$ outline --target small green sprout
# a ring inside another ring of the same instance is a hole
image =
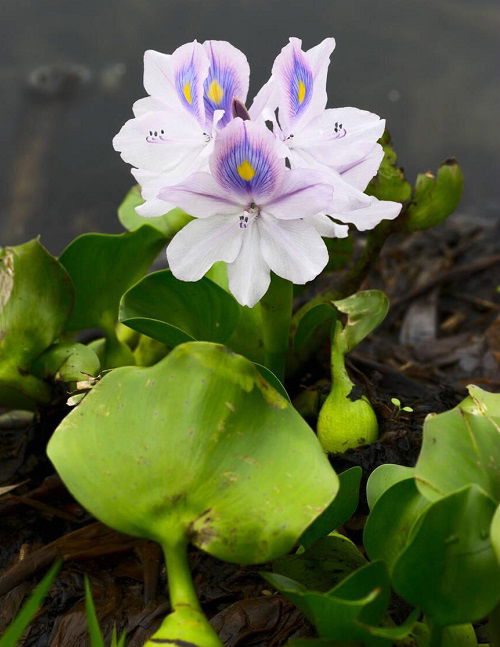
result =
[[[390,400],[393,405],[394,405],[395,409],[395,414],[397,418],[400,414],[402,412],[412,413],[413,412],[413,408],[409,406],[407,406],[401,407],[401,402],[398,398],[394,397]]]

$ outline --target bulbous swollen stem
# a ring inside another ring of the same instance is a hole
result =
[[[158,647],[162,645],[180,645],[192,647],[222,647],[222,643],[201,609],[194,587],[187,558],[187,542],[184,538],[175,542],[163,544],[167,571],[169,594],[172,610],[152,637],[145,643],[144,647]]]

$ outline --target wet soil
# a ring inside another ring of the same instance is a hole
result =
[[[466,385],[473,382],[493,392],[500,388],[500,302],[498,293],[500,256],[499,224],[461,215],[434,231],[390,240],[364,288],[383,288],[393,303],[385,323],[350,356],[349,367],[352,378],[373,403],[379,419],[381,433],[378,442],[331,459],[338,472],[355,464],[363,467],[364,481],[375,467],[385,462],[413,465],[419,452],[423,420],[428,413],[447,410],[464,398]],[[71,498],[45,458],[44,449],[51,432],[66,412],[63,397],[60,405],[40,412],[34,422],[14,424],[0,429],[0,634],[12,619],[35,583],[56,557],[63,557],[65,563],[42,609],[21,643],[25,647],[82,647],[88,644],[83,598],[83,577],[89,575],[99,618],[108,641],[114,624],[128,633],[128,647],[140,647],[169,610],[164,568],[158,547],[151,543],[121,535],[96,522]],[[223,563],[193,549],[190,556],[195,582],[203,607],[226,646],[279,647],[292,638],[315,635],[312,629],[297,609],[273,592],[257,572],[267,566],[245,567]],[[324,343],[292,388],[292,398],[305,389],[328,393],[328,345]],[[358,512],[344,530],[358,542],[367,506],[362,496]],[[393,397],[414,411],[402,412],[390,402]],[[2,495],[2,487],[19,482],[20,486]]]

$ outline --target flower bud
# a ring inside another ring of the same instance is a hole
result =
[[[463,188],[463,173],[455,159],[448,159],[439,167],[436,178],[432,173],[418,174],[413,199],[408,208],[408,216],[405,227],[406,231],[415,231],[427,229],[441,223],[455,210],[459,203]]]
[[[355,396],[355,386],[349,377],[345,368],[344,353],[339,334],[342,330],[342,325],[337,321],[332,343],[331,362],[332,388],[319,413],[317,428],[318,437],[325,451],[329,453],[341,453],[349,449],[374,442],[378,435],[378,423],[373,408],[365,396]]]

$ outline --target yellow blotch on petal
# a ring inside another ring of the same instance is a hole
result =
[[[208,98],[212,100],[217,105],[221,103],[224,94],[224,90],[215,78],[210,84],[207,93]]]
[[[303,81],[299,79],[298,84],[298,100],[300,104],[304,101],[306,94],[306,87]]]
[[[254,167],[250,164],[248,160],[244,160],[237,168],[238,173],[242,179],[246,181],[250,181],[254,177],[255,173]]]
[[[186,82],[183,88],[183,93],[186,100],[190,105],[192,102],[191,90],[191,86],[189,82]]]

